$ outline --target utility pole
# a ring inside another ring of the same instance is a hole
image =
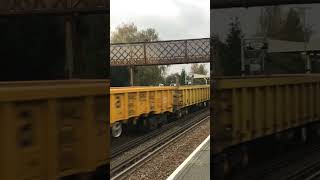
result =
[[[307,31],[306,26],[306,12],[308,9],[312,9],[309,7],[294,7],[294,8],[299,10],[300,14],[302,14],[304,34],[304,49],[305,61],[305,65],[306,73],[311,73],[311,65],[310,58],[307,52],[307,39],[306,34],[307,36],[306,32],[307,34],[306,29]]]
[[[176,86],[180,86],[179,77],[178,75],[175,76],[176,82]]]
[[[245,62],[244,47],[244,38],[241,38],[241,75],[244,76],[245,74]]]

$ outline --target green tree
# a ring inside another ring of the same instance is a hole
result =
[[[229,25],[229,32],[227,36],[226,41],[225,43],[218,43],[220,47],[219,50],[219,57],[221,60],[220,66],[223,68],[223,74],[227,76],[236,75],[240,75],[241,71],[241,39],[243,38],[243,34],[240,27],[240,23],[238,17],[234,17]]]
[[[310,38],[312,34],[312,27],[310,26],[306,27],[306,33],[304,30],[304,25],[302,21],[301,20],[299,12],[292,8],[290,8],[283,26],[280,33],[279,34],[280,38],[284,40],[289,40],[293,41],[304,42],[305,39],[304,36],[306,37],[306,41],[308,41]]]
[[[169,85],[172,83],[176,83],[178,77],[179,80],[181,78],[179,73],[173,73],[175,74],[170,74],[170,75],[166,77],[166,83],[164,84]]]
[[[211,60],[209,61],[211,62],[210,67],[212,69],[211,72],[210,70],[211,76],[216,75],[223,75],[223,71],[224,71],[221,65],[222,55],[226,54],[222,51],[226,49],[225,45],[226,47],[225,43],[222,42],[219,36],[220,35],[215,34],[212,36],[211,43],[211,51],[212,55],[210,57]]]
[[[191,69],[191,74],[196,74],[207,75],[208,71],[205,68],[204,64],[192,64]],[[194,79],[192,80],[193,84],[205,84],[205,80],[203,79]]]
[[[260,31],[257,32],[258,35],[264,35],[269,38],[274,39],[278,39],[282,40],[303,42],[305,37],[307,42],[311,37],[313,33],[312,26],[308,25],[307,24],[304,32],[304,26],[302,20],[301,15],[298,11],[291,7],[286,15],[280,7],[264,7],[259,19],[259,27]],[[302,58],[299,54],[287,54],[275,53],[268,56],[265,66],[266,72],[271,73],[300,73],[304,72],[304,62]],[[264,29],[264,32],[261,31]]]
[[[261,13],[259,18],[257,34],[261,36],[265,36],[269,38],[293,41],[304,42],[304,34],[306,37],[307,42],[313,33],[312,26],[306,24],[306,32],[304,32],[304,26],[301,20],[302,16],[296,9],[292,8],[289,9],[287,14],[284,13],[281,7],[276,6],[274,7],[265,7],[261,9]]]
[[[154,28],[148,28],[143,30],[139,30],[136,25],[132,24],[123,24],[117,27],[115,32],[112,33],[111,38],[111,43],[121,43],[142,42],[148,42],[155,41],[159,40],[158,34]],[[156,85],[160,83],[164,82],[164,73],[166,69],[166,66],[140,66],[134,68],[134,85],[142,85],[144,86],[149,85]],[[112,86],[129,86],[129,75],[130,75],[128,67],[111,67],[111,82]]]
[[[146,30],[141,30],[138,34],[138,39],[141,41],[148,42],[155,41],[159,40],[158,34],[155,29],[151,28],[147,28]]]
[[[204,64],[200,64],[200,65],[196,63],[197,64],[192,64],[191,67],[191,73],[194,74],[199,74],[206,75],[208,72],[205,68]]]
[[[266,36],[271,38],[275,38],[280,33],[282,24],[283,22],[283,11],[281,7],[279,6],[268,6],[270,7],[265,7],[261,8],[261,13],[259,17],[257,33],[258,36]]]
[[[151,86],[156,86],[159,84],[164,82],[165,81],[164,74],[165,70],[165,66],[139,66],[134,68],[134,83],[135,85],[146,86],[153,85]]]
[[[182,69],[181,74],[180,72],[180,76],[179,80],[180,78],[179,82],[180,80],[180,85],[185,85],[186,84],[185,79],[186,81],[186,74],[185,69]]]

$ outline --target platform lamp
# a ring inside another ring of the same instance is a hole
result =
[[[266,52],[267,54],[268,45],[267,41],[265,37],[253,37],[255,38],[251,38],[241,39],[241,75],[244,76],[246,71],[246,64],[249,64],[249,72],[250,70],[250,62],[251,60],[258,61],[260,66],[259,71],[261,72],[259,73],[264,72],[264,67]],[[255,56],[251,58],[249,58],[246,56],[246,52],[251,52],[255,53]],[[257,55],[258,53],[258,57]]]

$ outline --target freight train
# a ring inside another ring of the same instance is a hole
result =
[[[246,167],[259,156],[263,155],[266,151],[271,152],[278,147],[283,150],[288,145],[304,144],[310,138],[314,138],[318,139],[320,134],[320,74],[289,74],[290,64],[286,64],[281,72],[284,74],[264,75],[245,75],[247,66],[258,64],[250,60],[246,64],[245,59],[245,55],[252,55],[253,51],[246,53],[245,46],[242,40],[241,53],[242,66],[239,69],[243,76],[225,76],[222,66],[221,49],[213,43],[211,63],[212,71],[211,88],[211,124],[213,128],[213,148],[211,152],[211,160],[213,167],[214,179],[226,179],[233,170],[241,170]],[[263,6],[287,3],[295,3],[296,1],[277,2],[265,1],[256,1],[235,2],[223,2],[211,4],[211,11],[216,11],[221,8],[230,10],[231,8],[238,7]],[[307,57],[311,50],[305,53],[306,49],[280,43],[272,48],[274,57],[278,56],[277,62],[284,59],[290,60],[294,60],[290,54],[300,58],[300,53],[304,52]],[[299,61],[306,62],[305,69],[307,73],[311,71],[311,64],[308,57]],[[264,69],[259,73],[264,74],[272,74],[269,69]],[[276,73],[280,68],[276,64],[272,64],[275,68]],[[295,73],[303,72],[303,63],[299,72],[290,72]],[[246,8],[242,14],[249,14]],[[280,55],[275,53],[286,53],[286,55]],[[260,67],[264,67],[263,60]],[[272,52],[265,49],[263,52]],[[264,54],[263,58],[269,54]]]
[[[0,150],[0,179],[6,180],[39,179],[54,179],[73,176],[74,177],[92,173],[91,175],[102,174],[106,171],[108,162],[108,139],[109,134],[107,126],[108,122],[107,113],[105,107],[107,107],[107,99],[106,86],[110,82],[103,80],[62,80],[58,81],[37,81],[0,83],[0,113],[1,117],[0,136],[1,147]]]
[[[257,142],[267,138],[271,138],[275,141],[288,141],[297,140],[306,141],[308,135],[320,135],[320,126],[319,122],[320,118],[320,74],[306,74],[284,75],[255,76],[237,77],[225,77],[215,78],[212,85],[214,86],[213,93],[214,95],[212,112],[214,116],[212,122],[214,129],[214,148],[213,150],[216,174],[227,174],[231,167],[237,166],[240,167],[246,167],[250,159],[250,147]]]
[[[104,15],[77,16],[75,27],[77,33],[81,33],[81,38],[77,39],[74,55],[73,67],[67,70],[65,65],[67,64],[66,57],[71,48],[64,48],[65,40],[64,16],[24,16],[1,18],[0,23],[2,39],[0,43],[2,43],[0,69],[0,98],[0,176],[0,180],[56,180],[79,179],[108,179],[109,165],[109,118],[108,114],[109,108],[109,68],[105,61],[107,54],[105,42],[106,36],[106,28],[97,28],[98,26],[106,27],[108,23]],[[54,29],[53,33],[48,33],[48,29]]]
[[[110,123],[111,133],[113,137],[119,137],[123,132],[124,127],[134,127],[142,129],[151,130],[155,129],[163,124],[167,122],[169,116],[174,116],[179,118],[187,114],[190,109],[196,106],[199,107],[207,107],[210,99],[210,85],[196,85],[192,86],[186,86],[168,87],[164,86],[152,87],[143,86],[131,87],[110,87]]]

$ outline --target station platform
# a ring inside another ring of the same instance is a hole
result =
[[[171,175],[166,179],[168,180],[209,180],[210,178],[210,134],[189,156]]]

